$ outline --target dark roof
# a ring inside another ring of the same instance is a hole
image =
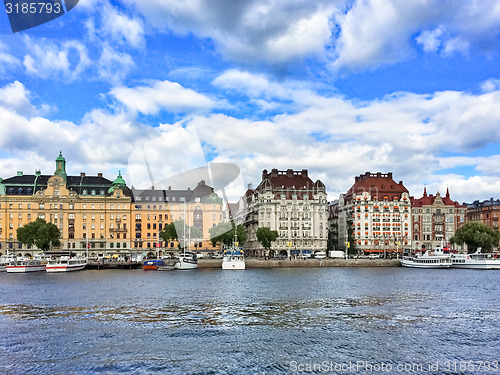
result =
[[[39,174],[31,175],[23,175],[25,174],[4,179],[2,182],[6,189],[6,195],[31,195],[39,191],[47,188],[47,183],[51,175],[43,175]],[[67,176],[66,183],[67,188],[74,191],[79,195],[85,195],[82,193],[86,192],[90,196],[94,190],[96,195],[108,195],[108,189],[112,186],[113,182],[101,176],[89,176],[82,174],[79,176]],[[124,193],[125,195],[129,196],[131,195],[129,187],[123,187]]]
[[[297,194],[297,199],[303,199],[304,195],[313,200],[313,194],[321,191],[326,192],[325,185],[319,180],[313,182],[308,176],[308,171],[304,169],[300,171],[295,171],[291,169],[284,171],[280,171],[273,168],[269,174],[267,170],[263,170],[262,176],[262,180],[254,191],[261,193],[266,191],[270,191],[275,195],[275,199],[280,199],[281,194],[285,194],[286,199],[292,199],[293,194]],[[250,190],[245,194],[248,196]]]
[[[500,199],[493,200],[495,199],[491,198],[489,200],[485,200],[481,202],[477,200],[472,203],[464,203],[464,205],[466,205],[468,209],[472,209],[481,208],[487,207],[500,206]]]
[[[189,187],[184,190],[174,190],[170,188],[166,190],[157,190],[153,188],[149,189],[138,189],[132,188],[133,200],[134,202],[147,203],[155,202],[166,203],[190,202],[199,197],[202,202],[210,198],[213,193],[214,195],[214,189],[206,184],[204,180],[201,180],[195,189],[191,190]]]

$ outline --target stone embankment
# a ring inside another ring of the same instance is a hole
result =
[[[319,260],[320,259],[292,260],[267,260],[259,258],[246,258],[245,260],[247,268],[289,268],[312,267],[391,267],[400,266],[400,260],[394,259],[389,260],[379,259],[330,259],[330,258]],[[222,259],[199,259],[199,268],[221,268]]]

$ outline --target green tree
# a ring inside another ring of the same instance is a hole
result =
[[[203,238],[203,233],[201,229],[197,227],[191,226],[193,227],[187,226],[189,225],[184,226],[184,220],[180,219],[170,223],[164,227],[163,231],[160,233],[160,237],[166,242],[171,242],[169,241],[176,240],[183,241],[184,239],[188,240],[189,238],[194,239]],[[185,238],[184,235],[184,228],[185,230]]]
[[[235,224],[232,222],[223,222],[214,227],[209,229],[210,236],[213,247],[217,242],[221,243],[227,246],[229,246],[233,243],[235,235]],[[245,243],[247,237],[244,229],[240,224],[236,228],[236,233],[237,241],[241,245]]]
[[[489,227],[481,222],[474,221],[463,225],[457,229],[454,236],[450,239],[451,243],[459,245],[465,243],[468,247],[469,252],[474,252],[479,246],[486,250],[490,250],[494,246],[498,246],[500,239],[500,232]]]
[[[41,250],[48,251],[52,245],[56,247],[60,245],[60,232],[56,225],[47,222],[41,218],[37,218],[34,222],[30,222],[22,227],[17,229],[17,238],[19,242],[30,246],[34,245]]]
[[[265,249],[270,250],[271,246],[271,243],[276,240],[279,236],[278,232],[275,230],[270,230],[269,228],[265,227],[260,227],[262,228],[258,228],[256,233],[258,241],[260,242]]]

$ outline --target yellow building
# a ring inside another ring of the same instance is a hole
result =
[[[101,254],[105,256],[132,255],[132,258],[177,251],[179,240],[168,243],[159,240],[161,230],[172,221],[186,218],[187,225],[200,228],[203,232],[203,238],[186,238],[186,245],[190,250],[201,251],[213,251],[208,230],[222,221],[223,209],[222,200],[214,193],[213,188],[200,181],[195,189],[177,190],[156,190],[152,189],[144,190],[129,189],[120,173],[114,181],[104,178],[100,172],[97,176],[87,176],[84,172],[77,176],[68,176],[66,172],[66,161],[61,153],[56,160],[56,169],[53,175],[43,175],[38,171],[33,175],[26,175],[19,171],[16,176],[0,180],[0,254],[11,253],[18,255],[33,255],[40,251],[18,243],[16,229],[40,217],[56,225],[61,233],[61,244],[58,251],[72,251],[83,255],[88,253],[91,258]]]
[[[77,176],[67,176],[66,171],[66,162],[61,153],[56,160],[56,170],[52,176],[42,174],[38,171],[33,175],[26,175],[19,171],[16,176],[4,180],[0,179],[0,253],[9,252],[24,255],[32,255],[37,251],[19,243],[16,237],[16,229],[40,217],[56,225],[61,233],[61,241],[60,250],[69,250],[79,253],[88,251],[96,254],[130,248],[131,194],[120,174],[113,182],[105,178],[100,173],[96,176],[86,176],[85,172]]]
[[[203,238],[190,238],[188,231],[186,235],[186,248],[192,251],[206,252],[215,250],[210,241],[209,229],[223,221],[223,207],[222,200],[214,193],[213,188],[209,186],[202,179],[195,189],[175,190],[171,188],[164,190],[149,189],[145,190],[132,189],[133,202],[132,207],[133,224],[134,228],[132,235],[132,249],[142,249],[144,255],[150,256],[176,252],[180,243],[184,242],[184,238],[167,243],[160,239],[160,231],[167,225],[178,220],[185,220],[187,226],[202,229]]]

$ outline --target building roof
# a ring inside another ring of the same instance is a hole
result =
[[[262,180],[255,190],[260,193],[270,191],[275,195],[275,199],[280,199],[281,194],[285,194],[286,199],[292,199],[293,194],[300,200],[307,196],[309,199],[313,199],[313,194],[320,192],[326,192],[326,186],[318,179],[315,183],[309,178],[307,170],[295,171],[291,169],[287,169],[286,171],[280,171],[276,169],[272,169],[270,173],[265,169],[262,173]]]
[[[201,180],[198,184],[196,188],[192,190],[188,187],[187,189],[181,190],[178,189],[174,190],[170,187],[165,190],[157,190],[153,187],[150,189],[138,189],[132,188],[133,201],[137,203],[153,203],[151,202],[168,203],[191,202],[198,198],[199,198],[201,203],[212,203],[216,204],[221,202],[220,198],[214,193],[214,189],[206,184],[204,180]]]
[[[495,199],[491,198],[489,200],[485,200],[481,202],[477,200],[471,203],[463,203],[463,205],[467,206],[468,209],[488,208],[499,207],[500,207],[500,199],[493,200]]]
[[[380,199],[386,196],[392,200],[395,196],[400,200],[402,193],[408,193],[408,190],[404,186],[402,181],[396,183],[393,179],[392,172],[383,175],[381,172],[373,173],[367,172],[356,177],[355,178],[355,182],[349,190],[347,191],[345,200],[348,201],[352,200],[353,195],[358,195],[368,191],[372,197],[376,196]]]
[[[449,189],[447,188],[445,197],[441,197],[439,191],[435,196],[431,194],[427,195],[426,187],[424,187],[424,192],[422,197],[417,199],[413,197],[410,197],[411,207],[418,207],[434,205],[436,199],[441,200],[444,205],[457,207],[458,208],[464,208],[465,206],[460,204],[456,201],[453,201],[450,197]]]

